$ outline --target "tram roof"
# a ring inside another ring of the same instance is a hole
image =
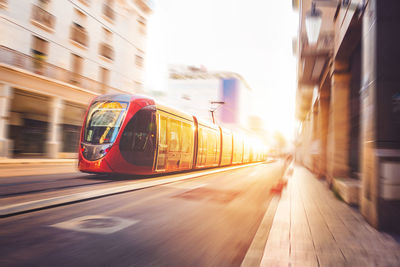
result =
[[[105,95],[100,95],[95,98],[94,100],[97,101],[113,101],[130,102],[132,99],[132,95],[128,94],[103,94]]]
[[[161,110],[170,114],[175,115],[188,120],[190,121],[194,121],[193,115],[190,114],[186,112],[179,110],[175,108],[171,108],[171,107],[162,103],[156,102],[156,108],[159,110]]]
[[[203,126],[208,127],[212,129],[219,130],[219,126],[217,124],[213,124],[212,122],[197,118],[196,118],[198,122],[198,124]]]
[[[180,110],[176,108],[173,108],[168,105],[158,101],[151,97],[143,95],[135,94],[107,94],[101,95],[95,98],[96,101],[122,101],[131,102],[140,99],[146,99],[154,101],[155,105],[157,109],[188,120],[193,122],[195,117],[197,121],[200,125],[207,127],[217,130],[220,126],[209,121],[204,120],[197,117],[184,111]],[[232,133],[232,131],[228,129],[221,127],[222,130],[227,133]]]
[[[220,127],[223,133],[233,135],[234,132],[230,129],[222,127],[221,125]]]
[[[150,101],[155,102],[154,98],[148,96],[136,94],[103,94],[105,95],[100,95],[95,98],[94,100],[97,101],[113,101],[130,102],[141,99],[145,99]]]

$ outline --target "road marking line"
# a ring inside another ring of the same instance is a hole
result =
[[[216,169],[199,172],[168,178],[155,178],[152,180],[147,181],[133,182],[126,185],[94,190],[90,191],[49,198],[14,204],[3,206],[0,210],[0,217],[5,217],[29,211],[41,209],[65,204],[75,202],[97,198],[137,190],[170,183],[189,179],[231,170],[258,165],[262,163],[253,163],[249,164]]]
[[[261,261],[263,256],[265,247],[267,242],[270,230],[271,229],[276,210],[280,199],[281,198],[277,196],[273,196],[269,204],[267,211],[266,211],[258,229],[248,250],[240,267],[245,267],[260,266]]]

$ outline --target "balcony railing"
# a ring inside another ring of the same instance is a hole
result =
[[[44,76],[53,79],[80,87],[93,92],[98,93],[102,93],[106,91],[113,90],[118,90],[107,85],[70,71],[46,62],[45,59],[36,58],[11,49],[0,45],[0,63],[6,64],[12,66],[24,69],[24,70]]]
[[[49,29],[54,29],[55,21],[55,16],[54,16],[45,10],[39,7],[40,6],[33,5],[32,8],[32,21],[40,26],[44,26]]]
[[[114,51],[111,45],[105,43],[101,43],[99,49],[100,56],[101,55],[111,60],[115,59],[114,58]]]
[[[72,40],[82,45],[87,47],[88,43],[88,34],[86,30],[81,26],[75,23],[74,22],[71,26],[71,31],[70,36],[71,40]]]
[[[115,18],[115,12],[112,7],[107,4],[104,4],[103,7],[103,14],[108,18],[113,21]]]

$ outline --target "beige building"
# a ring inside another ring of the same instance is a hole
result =
[[[300,123],[296,143],[296,160],[319,175],[323,179],[349,203],[359,205],[361,212],[372,226],[382,229],[400,231],[400,80],[399,72],[400,68],[399,27],[400,1],[358,0],[323,1],[319,0],[293,0],[293,6],[300,12],[300,23],[297,54],[298,60],[298,84],[296,105],[296,116]],[[306,30],[311,14],[322,19],[322,26],[313,44]],[[313,3],[317,10],[311,13]]]
[[[80,129],[85,110],[91,99],[96,95],[113,92],[124,92],[133,93],[142,87],[144,74],[143,63],[145,55],[146,27],[147,19],[152,10],[152,1],[148,0],[0,0],[0,157],[38,157],[46,156],[51,158],[72,157],[77,150]]]

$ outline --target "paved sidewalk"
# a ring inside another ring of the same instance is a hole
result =
[[[7,177],[27,176],[38,175],[58,174],[65,173],[73,173],[78,172],[76,159],[46,159],[42,158],[30,159],[6,159],[2,158],[4,159],[0,159],[0,178]]]
[[[302,167],[296,167],[293,175],[289,180],[287,188],[283,193],[277,209],[264,252],[263,258],[260,266],[400,266],[400,245],[392,236],[374,229],[367,223],[359,212],[335,198],[332,192],[320,181],[315,178],[309,171]]]
[[[41,165],[48,164],[77,164],[77,159],[57,159],[37,158],[0,158],[0,167],[3,166],[11,165],[24,164],[43,164]]]

